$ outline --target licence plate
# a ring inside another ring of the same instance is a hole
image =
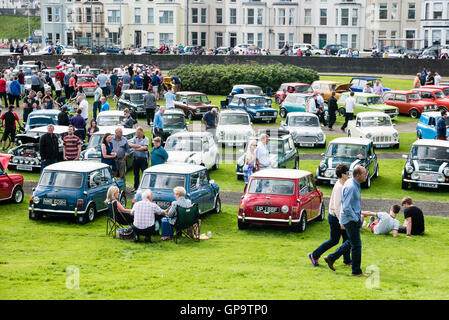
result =
[[[258,206],[257,206],[255,207],[255,211],[260,212],[264,212],[266,214],[274,213],[278,213],[279,212],[279,208],[277,207]]]
[[[315,145],[312,143],[300,143],[300,146],[303,147],[312,147]]]
[[[268,121],[272,119],[271,117],[261,117],[261,120],[264,121]]]
[[[391,145],[387,144],[377,144],[376,147],[379,148],[387,148]]]
[[[31,170],[33,170],[32,166],[26,165],[17,165],[17,170],[33,171]]]
[[[439,187],[438,186],[437,184],[427,183],[419,183],[418,186],[420,187],[431,188],[435,189]]]
[[[56,199],[45,198],[43,199],[43,203],[44,205],[61,206],[65,206],[66,204],[66,199]]]

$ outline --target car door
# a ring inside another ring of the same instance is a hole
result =
[[[204,207],[204,211],[209,211],[213,209],[215,204],[215,196],[213,188],[209,182],[209,175],[207,170],[203,170],[201,171],[200,172],[200,182],[201,194],[203,195]]]
[[[311,219],[316,218],[319,214],[319,212],[321,201],[320,197],[313,180],[312,175],[309,175],[307,178],[308,188],[309,194],[311,198],[311,216],[308,217]]]
[[[398,107],[399,111],[399,113],[403,113],[408,114],[409,110],[407,99],[407,95],[405,94],[396,94],[395,97],[395,106]]]
[[[309,192],[309,185],[308,178],[304,177],[299,180],[299,188],[300,202],[301,206],[300,211],[305,210],[307,213],[307,219],[310,220],[313,216],[313,205],[312,207],[313,194]]]
[[[192,202],[192,203],[196,203],[198,204],[199,212],[200,214],[206,211],[207,211],[206,200],[206,196],[207,191],[203,188],[201,188],[200,183],[200,171],[193,173],[190,176],[190,198]]]
[[[10,197],[11,195],[12,190],[13,186],[11,181],[9,177],[8,177],[5,172],[1,167],[0,169],[0,200],[6,199]]]
[[[102,169],[98,169],[93,171],[88,174],[88,191],[90,194],[93,201],[94,202],[97,209],[98,210],[99,208],[103,208],[103,206],[102,201],[104,204],[105,197],[102,192],[102,178],[103,174],[101,170]]]

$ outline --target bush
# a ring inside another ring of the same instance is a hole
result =
[[[182,90],[189,91],[196,91],[216,95],[226,95],[231,92],[233,85],[240,84],[250,84],[259,86],[265,91],[265,87],[271,87],[273,91],[277,90],[282,83],[291,82],[311,83],[319,78],[318,73],[311,69],[306,69],[290,65],[277,64],[265,65],[252,65],[248,64],[228,65],[221,65],[215,64],[207,65],[191,64],[189,65],[184,65],[170,71],[170,75],[176,75],[182,80]]]

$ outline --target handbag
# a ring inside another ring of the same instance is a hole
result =
[[[133,229],[131,227],[128,227],[124,228],[117,228],[117,235],[119,238],[123,240],[130,239],[133,237],[134,233]]]
[[[187,233],[190,237],[194,239],[198,239],[200,235],[201,221],[201,219],[198,219],[198,223],[196,223],[187,229]]]

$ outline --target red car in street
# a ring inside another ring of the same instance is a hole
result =
[[[310,84],[300,83],[283,83],[275,94],[275,100],[276,104],[278,104],[282,103],[282,99],[280,99],[284,89],[287,89],[287,94],[290,93],[301,93],[312,92],[311,86]]]
[[[293,232],[304,232],[306,228],[307,222],[316,219],[320,221],[324,220],[325,214],[325,210],[322,191],[316,188],[313,177],[311,172],[292,169],[265,169],[252,174],[248,183],[245,193],[240,202],[238,214],[238,229],[246,229],[251,224],[258,224],[280,226],[289,226]]]
[[[24,179],[22,175],[18,174],[9,174],[6,172],[11,156],[12,155],[6,154],[0,154],[0,200],[10,200],[14,203],[21,203],[24,198],[23,183]]]
[[[96,79],[93,75],[87,74],[78,74],[77,77],[77,86],[79,86],[83,87],[83,90],[87,97],[88,96],[94,96],[95,86],[97,80]]]
[[[421,88],[430,88],[442,90],[445,95],[448,96],[449,96],[449,85],[443,85],[439,84],[441,85],[426,85]]]
[[[439,89],[419,87],[411,90],[415,92],[419,93],[421,98],[423,101],[436,103],[439,110],[440,110],[444,109],[449,110],[449,98],[447,98],[443,91]]]
[[[421,100],[421,97],[419,93],[412,91],[396,90],[392,90],[384,93],[383,98],[386,104],[389,105],[394,106],[398,108],[399,113],[404,114],[410,115],[410,117],[415,119],[420,117],[420,113],[427,111],[437,111],[438,109],[437,104],[434,102]]]

